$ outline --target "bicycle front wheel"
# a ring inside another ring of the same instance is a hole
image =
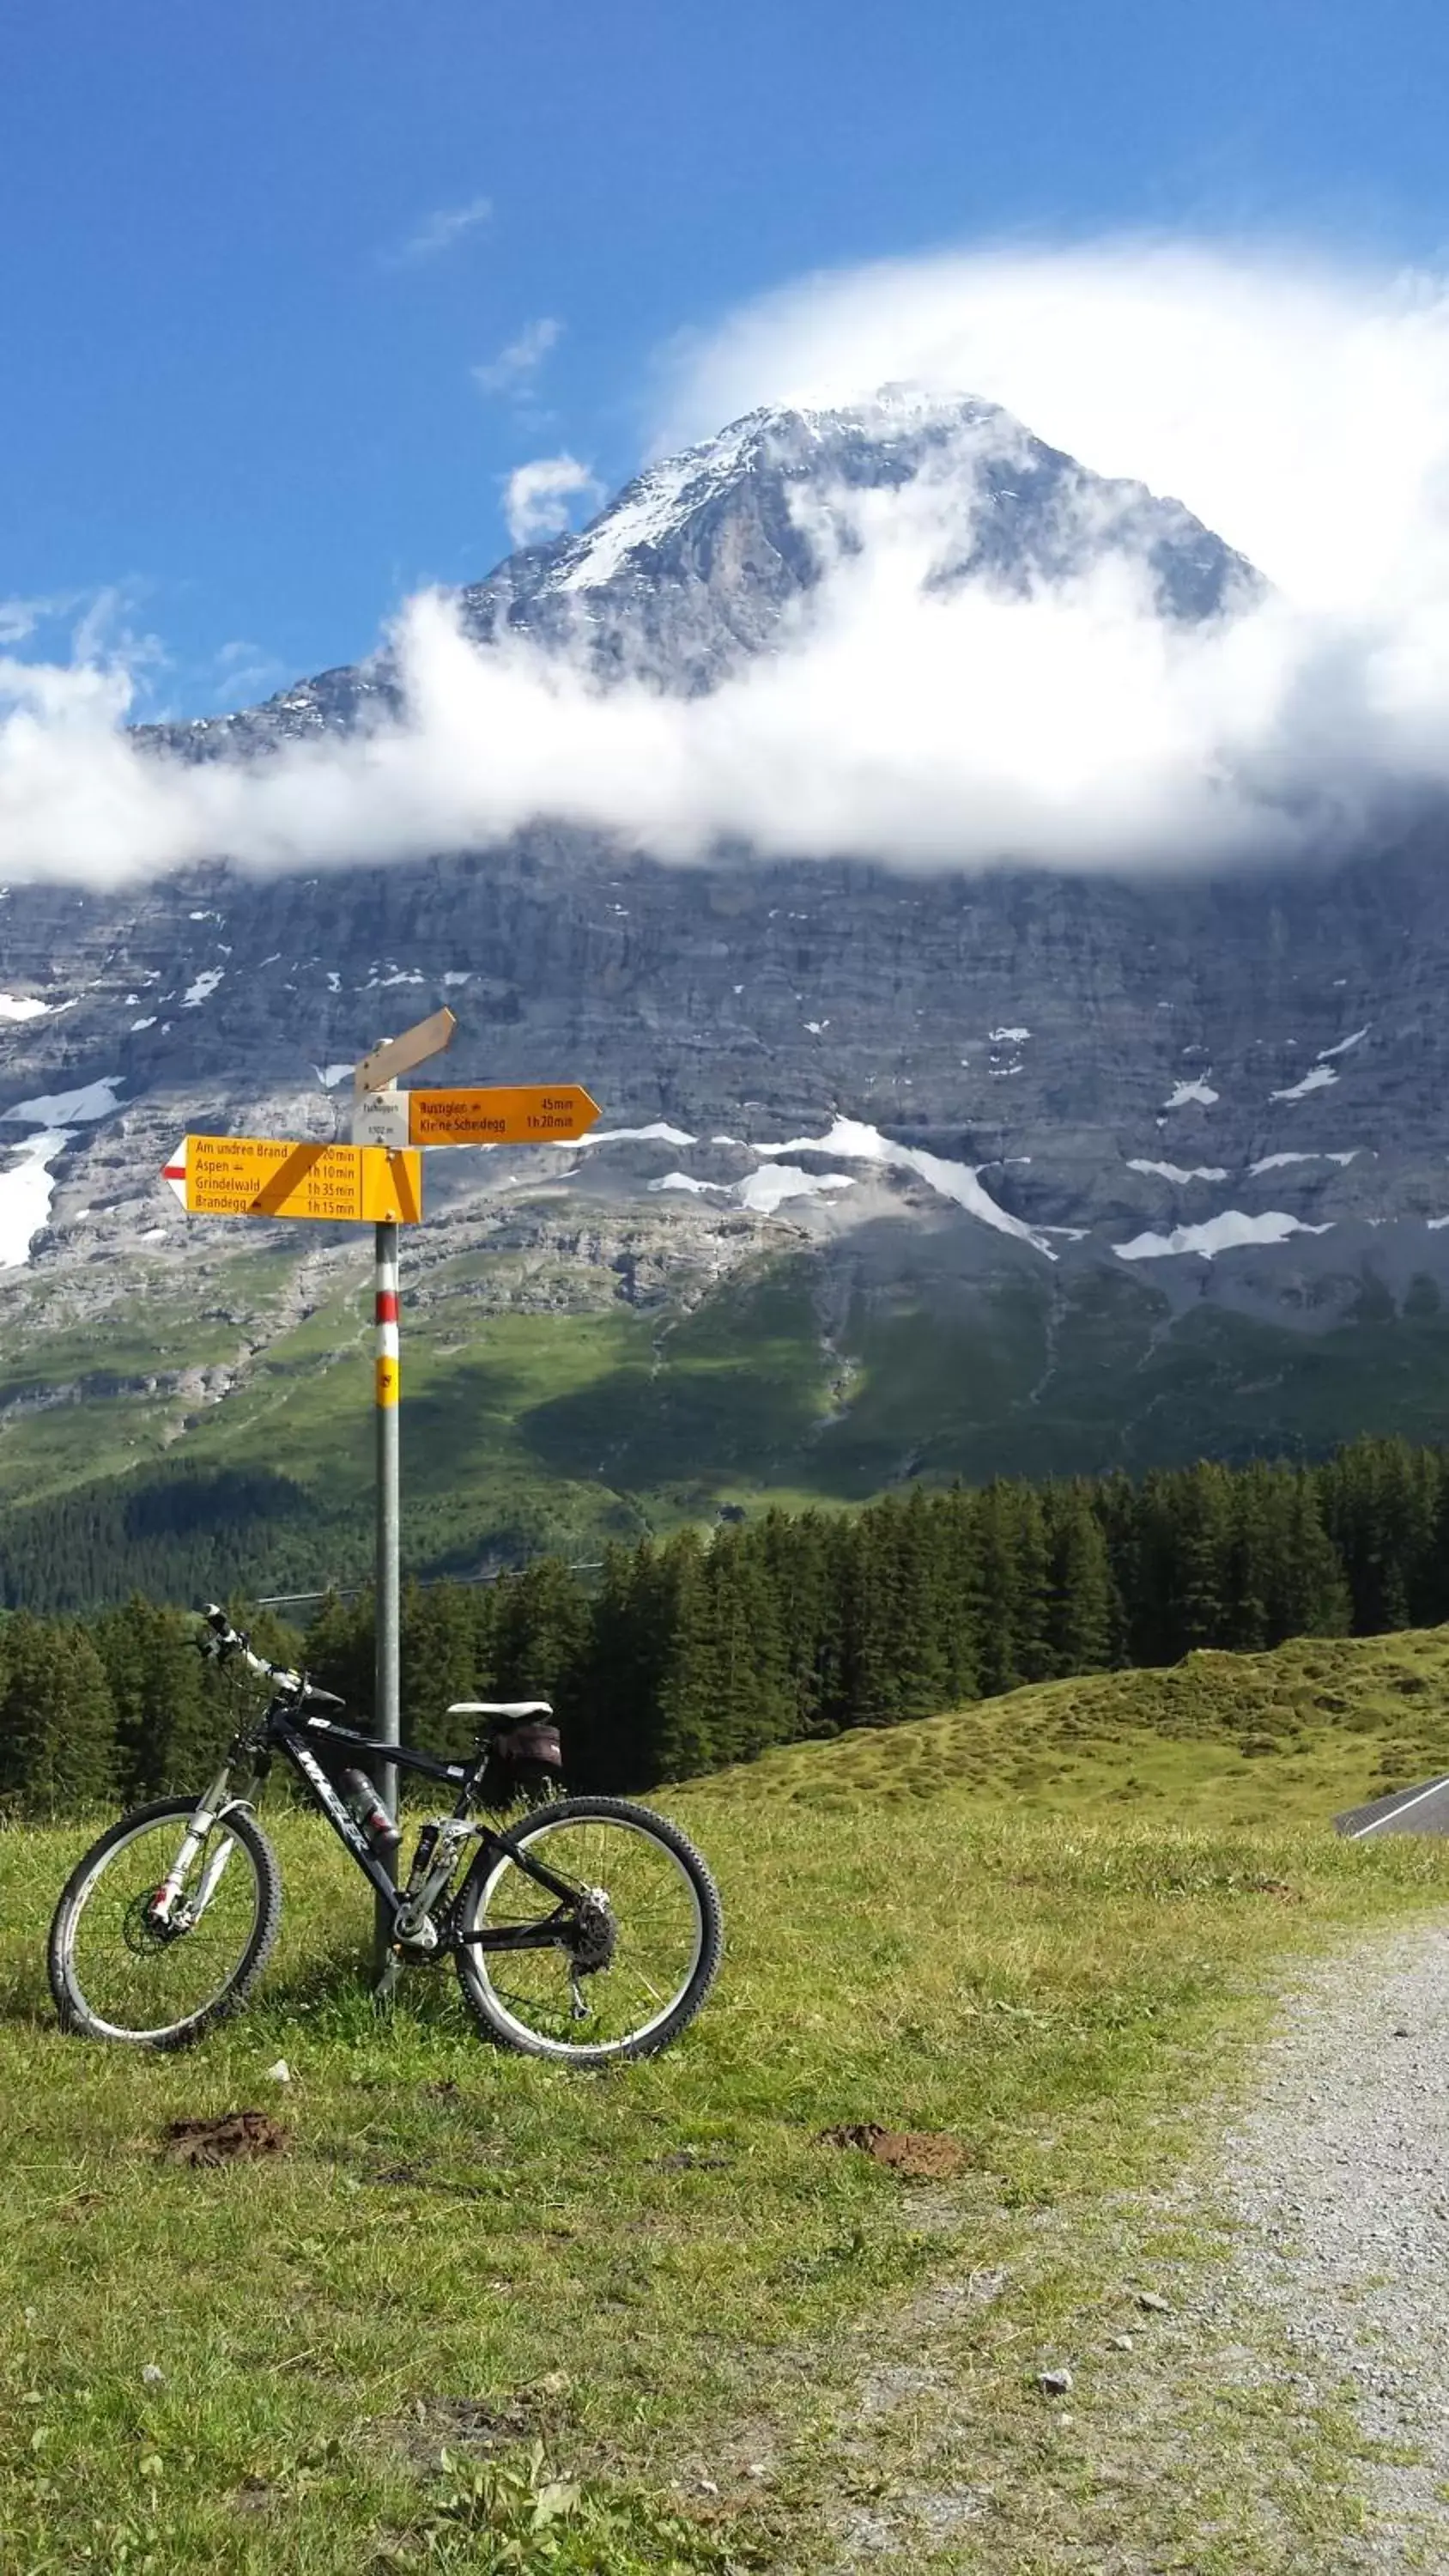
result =
[[[50,1931],[48,1964],[51,1988],[63,2027],[94,2038],[165,2049],[185,2047],[242,2006],[261,1972],[278,1931],[281,1878],[271,1846],[250,1812],[237,1808],[215,1823],[186,1866],[167,1904],[158,1912],[157,1899],[182,1857],[195,1802],[176,1798],[151,1804],[122,1819],[95,1843],[78,1864],[60,1898]]]
[[[466,2000],[485,2034],[511,2049],[580,2065],[647,2056],[667,2045],[699,2011],[716,1977],[724,1934],[718,1893],[703,1859],[679,1828],[646,1808],[603,1797],[558,1800],[508,1830],[513,1845],[571,1891],[563,1901],[509,1855],[482,1849],[460,1891],[456,1922],[458,1971]]]

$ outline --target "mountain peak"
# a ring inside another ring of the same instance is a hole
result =
[[[1049,445],[1003,407],[975,396],[888,382],[869,396],[833,407],[757,407],[706,439],[648,464],[583,530],[516,553],[456,597],[461,624],[480,645],[516,640],[580,658],[603,683],[632,676],[671,694],[703,694],[752,656],[777,647],[791,612],[840,555],[858,549],[860,497],[922,487],[938,548],[931,586],[947,589],[978,581],[1009,597],[1074,577],[1113,554],[1147,570],[1162,616],[1188,624],[1216,616],[1262,586],[1251,565],[1175,500],[1159,498],[1138,481],[1106,479]],[[253,754],[320,732],[355,729],[400,708],[393,656],[385,653],[291,686],[258,708],[193,724],[140,729],[144,740],[193,760]]]
[[[744,414],[707,439],[651,463],[577,536],[561,538],[550,550],[549,586],[569,594],[604,587],[630,568],[636,554],[646,560],[696,513],[712,505],[749,473],[773,469],[791,481],[893,481],[896,476],[845,471],[849,447],[879,448],[903,438],[938,444],[950,437],[998,421],[1017,439],[1027,434],[1000,408],[963,395],[944,396],[909,384],[888,384],[868,398],[832,407],[764,406]],[[910,471],[918,471],[922,457],[912,456]]]

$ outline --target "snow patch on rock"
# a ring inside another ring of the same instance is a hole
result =
[[[1200,1224],[1177,1227],[1170,1234],[1146,1233],[1113,1248],[1120,1259],[1137,1260],[1191,1254],[1210,1259],[1225,1251],[1250,1246],[1278,1245],[1301,1233],[1320,1235],[1332,1229],[1330,1224],[1308,1225],[1285,1211],[1271,1211],[1253,1216],[1240,1211],[1227,1211]]]
[[[856,1186],[854,1176],[840,1173],[812,1174],[797,1166],[773,1163],[759,1168],[739,1182],[723,1183],[700,1179],[678,1169],[648,1183],[651,1192],[679,1191],[698,1196],[709,1194],[732,1200],[735,1204],[754,1213],[770,1215],[789,1200]]]
[[[1057,1257],[1044,1233],[1004,1210],[986,1191],[975,1168],[887,1138],[874,1126],[838,1116],[823,1137],[798,1137],[776,1144],[757,1143],[751,1149],[772,1158],[808,1151],[848,1161],[862,1161],[912,1171],[938,1193],[997,1231],[1028,1243],[1051,1260]]]
[[[1275,1102],[1293,1103],[1337,1083],[1339,1076],[1329,1065],[1319,1062],[1294,1086],[1273,1091],[1269,1098]]]
[[[22,1266],[28,1261],[31,1243],[45,1225],[56,1182],[50,1167],[70,1140],[69,1129],[47,1129],[11,1152],[8,1168],[0,1172],[0,1270]]]
[[[759,423],[745,419],[724,434],[645,470],[593,527],[582,534],[552,580],[559,591],[576,593],[601,587],[622,573],[637,550],[658,545],[727,484],[747,443],[756,432]]]
[[[1249,1166],[1250,1176],[1259,1176],[1271,1171],[1325,1160],[1345,1169],[1362,1149],[1350,1149],[1346,1151],[1284,1151],[1261,1158]]]
[[[741,1207],[763,1214],[773,1213],[784,1201],[815,1194],[850,1188],[856,1185],[854,1176],[840,1173],[812,1174],[797,1166],[780,1163],[763,1167],[735,1186],[735,1195]]]
[[[119,1105],[114,1095],[126,1079],[117,1074],[65,1093],[41,1096],[17,1104],[0,1115],[8,1122],[33,1124],[53,1129],[78,1123],[89,1123],[114,1113]]]
[[[590,1146],[622,1141],[658,1142],[680,1147],[693,1146],[697,1141],[696,1137],[662,1121],[657,1121],[640,1127],[601,1131],[596,1130],[580,1141]]]

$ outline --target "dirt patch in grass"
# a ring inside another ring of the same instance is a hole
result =
[[[932,2181],[946,2180],[958,2174],[967,2162],[967,2150],[960,2140],[945,2133],[904,2131],[885,2127],[873,2121],[835,2126],[819,2132],[818,2143],[859,2150],[905,2179]]]
[[[216,2117],[183,2119],[171,2122],[163,2135],[162,2154],[168,2160],[191,2167],[213,2168],[230,2162],[289,2152],[292,2142],[290,2132],[265,2113],[258,2110],[241,2110]]]

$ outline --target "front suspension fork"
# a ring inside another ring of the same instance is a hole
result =
[[[231,1765],[222,1767],[193,1811],[173,1865],[152,1898],[148,1912],[154,1923],[169,1926],[171,1914],[197,1855],[203,1851],[224,1809],[235,1802],[228,1799]],[[216,1850],[208,1856],[189,1916],[193,1924],[199,1919],[214,1894],[234,1845],[234,1838],[224,1834]]]

